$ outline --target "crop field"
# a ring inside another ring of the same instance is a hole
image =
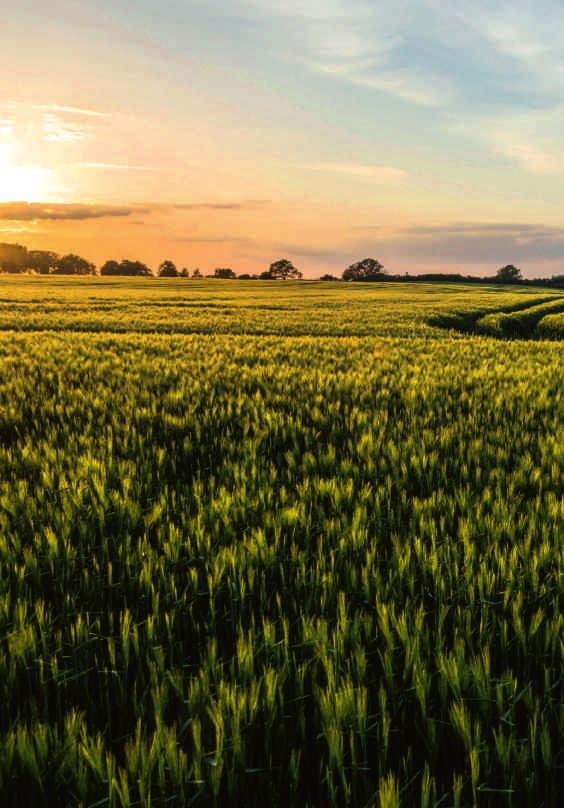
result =
[[[17,277],[0,276],[0,803],[1,807],[256,806],[418,808],[485,806],[544,808],[560,805],[564,788],[563,480],[564,476],[564,294],[521,287]]]

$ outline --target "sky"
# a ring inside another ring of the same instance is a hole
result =
[[[99,264],[108,259],[141,259],[155,267],[164,259],[207,272],[224,265],[238,272],[262,272],[274,259],[289,258],[309,277],[340,272],[353,261],[369,256],[379,259],[391,273],[441,271],[491,275],[502,264],[515,263],[529,277],[564,273],[564,3],[551,0],[472,0],[122,0],[19,0],[2,13],[0,37],[0,241],[81,254]]]

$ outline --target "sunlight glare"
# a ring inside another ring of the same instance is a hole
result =
[[[4,165],[0,163],[0,202],[24,202],[45,201],[49,190],[50,171],[44,168],[29,166]]]

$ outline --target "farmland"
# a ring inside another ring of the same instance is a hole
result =
[[[2,276],[0,280],[0,800],[1,806],[256,806],[470,806],[557,806],[564,787],[562,540],[564,294],[546,289],[385,284],[329,284]]]

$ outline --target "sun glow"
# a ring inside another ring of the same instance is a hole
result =
[[[30,166],[5,165],[0,162],[0,202],[23,202],[46,201],[49,191],[51,173],[48,169]]]

